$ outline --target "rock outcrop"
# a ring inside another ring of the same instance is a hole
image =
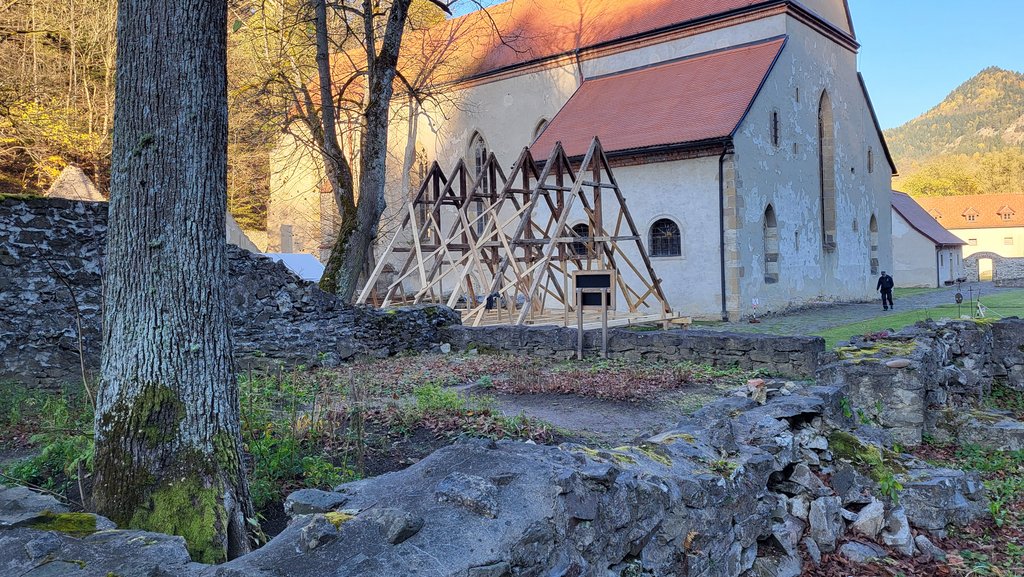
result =
[[[603,450],[568,444],[556,447],[509,441],[473,440],[446,447],[405,470],[344,485],[332,491],[301,490],[290,496],[285,508],[293,517],[287,529],[258,551],[214,568],[189,563],[177,538],[103,529],[84,536],[51,533],[20,525],[0,525],[0,552],[12,574],[28,574],[45,562],[71,571],[74,558],[83,562],[81,575],[153,574],[125,572],[123,559],[134,556],[138,567],[160,567],[164,574],[212,577],[392,576],[421,574],[465,577],[649,575],[663,577],[801,574],[803,552],[812,560],[837,549],[854,559],[876,552],[873,545],[844,546],[847,536],[872,534],[907,556],[917,552],[910,526],[940,533],[949,523],[964,524],[986,513],[986,501],[978,478],[958,471],[936,470],[871,443],[882,434],[867,427],[856,432],[842,431],[844,390],[836,386],[774,388],[763,406],[745,395],[722,398],[683,420],[671,430],[638,444]],[[876,480],[890,474],[905,486],[898,495],[884,494]],[[135,546],[150,539],[160,547]],[[33,558],[32,548],[49,551]]]

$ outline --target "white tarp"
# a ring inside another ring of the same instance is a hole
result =
[[[266,256],[276,261],[281,262],[290,270],[304,280],[312,282],[318,282],[322,276],[325,269],[324,265],[312,255],[305,253],[262,253]]]

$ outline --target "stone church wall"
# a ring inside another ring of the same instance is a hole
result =
[[[855,54],[795,19],[788,18],[786,45],[734,138],[736,239],[737,269],[730,281],[738,286],[738,313],[743,318],[753,312],[753,299],[757,299],[759,312],[780,310],[803,303],[874,299],[876,274],[872,274],[871,257],[878,259],[881,270],[892,271],[891,170],[858,77]],[[835,245],[830,251],[823,246],[818,124],[820,102],[826,90],[832,114],[833,162],[835,210]],[[777,223],[775,251],[766,250],[766,207],[771,206]],[[873,215],[877,224],[877,250],[872,255],[870,223]],[[775,276],[769,275],[766,252],[775,252]],[[772,133],[776,113],[778,120],[777,139]]]

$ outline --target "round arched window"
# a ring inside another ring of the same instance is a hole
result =
[[[669,219],[659,219],[653,223],[650,229],[649,242],[651,256],[656,257],[666,257],[681,256],[681,239],[680,230],[677,224],[673,221]]]

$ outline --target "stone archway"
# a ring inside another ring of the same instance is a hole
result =
[[[991,262],[991,280],[996,281],[1011,279],[1024,278],[1024,258],[1008,258],[993,252],[977,252],[963,259],[965,277],[970,281],[979,281],[982,273],[980,263],[987,260]]]

